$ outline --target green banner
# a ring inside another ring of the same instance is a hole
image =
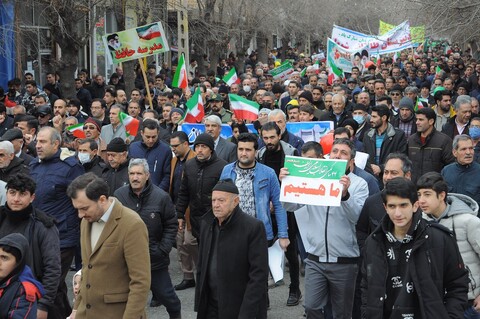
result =
[[[273,79],[275,79],[286,80],[290,74],[294,72],[294,69],[292,63],[288,61],[284,61],[281,65],[276,68],[275,68],[269,72],[273,77]]]
[[[347,164],[346,160],[313,159],[300,157],[286,156],[284,166],[289,172],[289,176],[293,176],[307,178],[315,178],[329,180],[339,180],[345,173]]]

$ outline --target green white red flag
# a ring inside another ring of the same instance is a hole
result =
[[[82,138],[86,138],[86,136],[83,130],[83,127],[84,123],[81,123],[67,127],[67,130],[72,133],[74,137],[84,139]]]
[[[179,59],[179,60],[175,74],[172,82],[172,86],[175,87],[183,89],[188,87],[188,75],[185,62],[184,54],[182,53]]]
[[[240,83],[240,80],[237,75],[236,70],[234,67],[229,71],[229,73],[224,76],[223,81],[229,86],[233,85],[231,84],[236,84]]]
[[[253,121],[258,119],[259,105],[258,103],[254,102],[235,94],[228,94],[230,103],[230,108],[234,113],[236,118],[240,120],[249,120]]]
[[[132,136],[136,136],[138,132],[139,126],[139,120],[134,118],[131,116],[123,112],[119,112],[119,118],[122,124],[124,125],[127,137]]]
[[[189,123],[200,123],[202,120],[204,116],[204,105],[202,97],[200,88],[197,88],[195,92],[191,98],[186,102],[186,107],[187,107],[185,115],[183,119],[184,122]]]

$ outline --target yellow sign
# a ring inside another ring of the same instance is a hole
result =
[[[410,31],[412,42],[422,44],[425,40],[425,26],[418,26],[416,27],[410,27]],[[390,24],[380,20],[379,27],[379,35],[382,35],[386,33],[392,29],[395,28],[395,25]]]

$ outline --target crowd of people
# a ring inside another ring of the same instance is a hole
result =
[[[456,50],[448,53],[434,49],[401,52],[397,58],[383,57],[363,70],[356,67],[342,78],[330,77],[324,61],[316,61],[294,50],[288,52],[294,68],[287,79],[274,78],[269,72],[279,64],[273,53],[266,62],[258,61],[254,51],[240,64],[233,54],[205,74],[200,74],[193,58],[188,67],[189,88],[170,88],[176,68],[148,66],[146,86],[139,74],[124,74],[120,66],[107,83],[102,75],[80,70],[76,79],[61,79],[53,72],[46,75],[46,84],[41,88],[30,74],[9,81],[8,93],[0,92],[0,311],[5,319],[21,312],[23,318],[144,318],[149,290],[152,294],[149,307],[165,306],[170,318],[182,318],[182,303],[175,291],[195,288],[195,310],[200,318],[267,318],[269,305],[268,289],[283,283],[270,278],[267,249],[277,244],[285,253],[289,269],[289,294],[285,298],[287,307],[303,304],[306,318],[480,318],[480,221],[478,217],[480,200],[480,65],[469,53]],[[342,187],[340,206],[312,205],[280,201],[281,182],[290,174],[283,164],[286,156],[348,161],[345,174],[339,179]],[[204,131],[190,143],[190,133],[180,130],[187,109],[185,103],[199,87],[205,110]],[[307,141],[287,130],[287,122],[332,121],[331,142]],[[258,119],[252,122],[257,132],[250,133],[245,122],[230,109],[229,92],[259,103]],[[176,248],[184,280],[174,285],[168,272],[172,247]],[[122,111],[141,122],[137,136],[129,136],[119,115]],[[71,306],[65,281],[71,267],[80,272],[74,276],[75,302]],[[228,85],[221,79],[234,66],[237,70],[240,82]],[[75,84],[76,96],[64,96],[61,85],[67,80]],[[365,167],[359,167],[355,160],[358,151],[369,155]],[[220,136],[223,124],[231,125],[232,137]],[[85,137],[78,138],[70,128],[80,124]],[[308,224],[297,224],[296,212],[307,215]],[[125,82],[134,83],[135,88],[126,93]],[[305,287],[300,287],[300,276],[305,276]]]

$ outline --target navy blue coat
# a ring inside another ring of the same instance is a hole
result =
[[[172,151],[166,143],[162,141],[158,141],[149,149],[143,141],[130,143],[129,154],[130,158],[142,158],[146,159],[149,165],[150,177],[152,183],[167,192],[169,191],[171,168]]]
[[[57,227],[59,231],[60,243],[60,248],[76,247],[79,242],[79,219],[70,199],[66,193],[68,185],[77,177],[85,173],[84,169],[74,156],[67,157],[61,156],[61,149],[50,158],[40,161],[36,157],[30,164],[30,174],[37,184],[33,206],[42,211],[55,218]]]

